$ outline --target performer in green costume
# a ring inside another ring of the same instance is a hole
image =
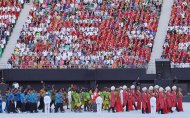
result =
[[[90,111],[91,98],[91,94],[90,93],[86,88],[83,95],[84,95],[84,111]]]
[[[77,111],[81,112],[82,108],[81,110],[81,97],[79,91],[76,91],[76,92],[73,97],[74,99],[74,111],[77,112]]]
[[[108,110],[110,102],[109,99],[110,94],[107,89],[107,87],[105,87],[103,93],[102,91],[102,96],[101,96],[103,100],[103,108],[104,110]]]

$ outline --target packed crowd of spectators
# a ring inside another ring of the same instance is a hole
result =
[[[11,35],[11,31],[12,32],[18,18],[19,14],[21,10],[21,2],[18,0],[0,0],[0,57],[1,57],[8,40],[9,40],[9,36]]]
[[[189,68],[190,66],[190,1],[188,0],[175,0],[171,14],[171,18],[170,20],[168,29],[167,34],[163,48],[164,48],[163,54],[163,58],[168,58],[170,59],[172,63],[172,67]]]
[[[162,4],[162,0],[105,0],[107,1],[99,0],[47,0],[34,0],[34,5],[30,12],[28,19],[24,25],[17,43],[14,52],[8,62],[10,64],[15,68],[69,68],[67,67],[76,68],[144,68],[147,64],[149,62],[158,23]]]

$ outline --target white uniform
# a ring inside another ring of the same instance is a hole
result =
[[[97,113],[100,113],[102,109],[102,105],[103,101],[101,97],[99,95],[96,99],[97,109]]]
[[[50,106],[51,100],[50,96],[46,95],[44,97],[44,103],[45,109],[45,113],[49,113],[50,111]]]
[[[123,106],[123,90],[120,90],[120,95],[121,103]]]
[[[150,101],[151,107],[151,114],[154,115],[156,114],[156,98],[155,97],[151,97]]]
[[[69,91],[68,94],[68,99],[69,107],[71,110],[71,91]]]

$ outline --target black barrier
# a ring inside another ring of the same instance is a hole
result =
[[[87,80],[85,81],[92,80],[136,80],[138,76],[139,77],[144,80],[148,78],[146,75],[146,70],[144,69],[6,69],[8,70],[3,70],[4,76],[3,76],[5,81],[18,81],[16,82],[23,81],[76,81],[82,81]],[[150,78],[153,79],[155,78]]]
[[[22,81],[85,81],[100,80],[104,81],[110,80],[108,81],[121,80],[126,80],[135,81],[139,76],[140,80],[154,80],[156,79],[156,75],[154,74],[146,74],[146,69],[7,69],[5,70],[1,70],[1,74],[3,71],[3,76],[4,80],[8,82],[12,82],[17,81],[17,82]],[[172,69],[171,70],[172,78],[170,79],[174,79],[175,77],[179,80],[190,80],[189,73],[190,75],[190,68],[174,68]]]
[[[190,68],[172,68],[171,71],[172,75],[172,79],[176,79],[175,78],[178,80],[190,80]]]

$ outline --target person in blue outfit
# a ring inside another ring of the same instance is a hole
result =
[[[21,107],[22,105],[21,110],[21,112],[25,112],[26,110],[25,111],[26,101],[26,94],[28,94],[24,91],[22,91],[20,95],[21,105],[22,103]]]
[[[37,114],[38,110],[37,112],[37,106],[38,98],[37,94],[35,90],[31,90],[31,92],[29,96],[30,104],[30,111],[31,113],[36,112]]]
[[[21,100],[21,90],[19,89],[17,89],[15,93],[16,101],[16,106],[17,112],[19,109],[20,111],[22,107]]]
[[[30,93],[31,95],[30,90],[27,90],[26,94],[25,95],[26,103],[25,107],[25,111],[28,112],[30,111]]]
[[[9,103],[7,111],[9,114],[11,112],[16,113],[15,105],[14,100],[14,96],[13,91],[11,91],[8,96],[8,103]]]
[[[0,113],[2,113],[2,99],[1,90],[0,93]]]
[[[5,98],[5,102],[6,102],[4,111],[7,112],[9,104],[8,97],[8,96],[10,92],[8,89],[6,92]]]
[[[58,112],[59,108],[61,112],[64,112],[63,105],[63,100],[62,91],[60,90],[56,93],[55,98],[55,112]]]

